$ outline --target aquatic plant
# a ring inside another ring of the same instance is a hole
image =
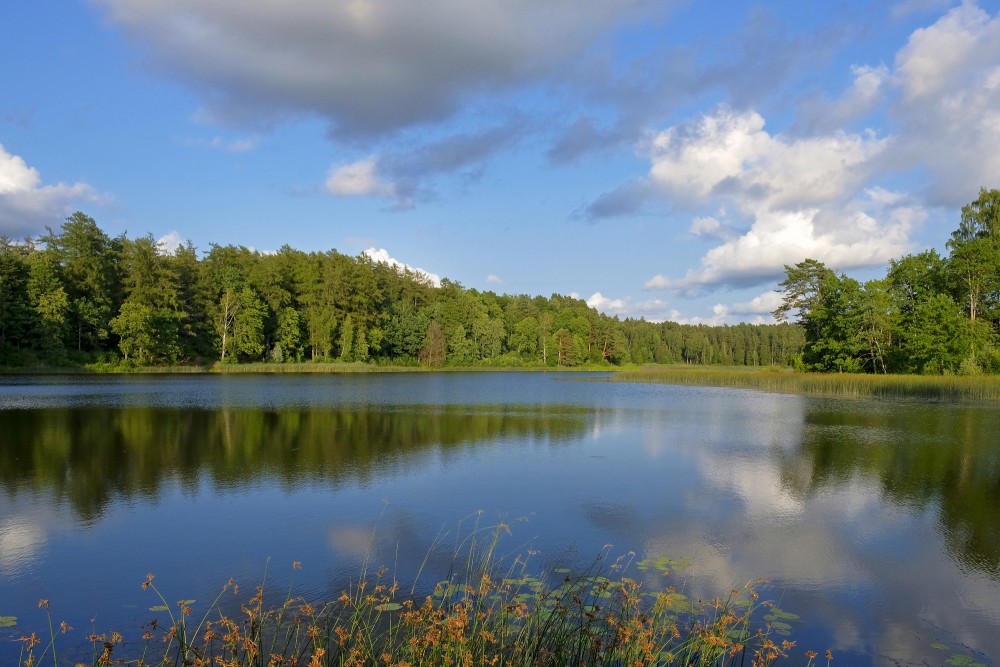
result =
[[[795,617],[759,595],[764,581],[751,582],[711,601],[692,599],[671,585],[654,591],[629,574],[632,569],[669,571],[682,565],[667,559],[634,562],[634,553],[612,559],[607,550],[580,572],[561,567],[535,572],[531,550],[507,564],[497,556],[497,544],[509,528],[503,524],[474,530],[456,543],[448,575],[418,595],[421,566],[412,588],[407,592],[387,567],[363,566],[359,576],[335,600],[320,604],[294,595],[291,582],[282,601],[273,605],[265,599],[265,585],[258,585],[250,598],[238,604],[238,613],[229,613],[240,589],[230,580],[199,618],[194,613],[194,599],[170,605],[150,574],[141,585],[160,600],[151,610],[168,613],[169,625],[151,621],[141,627],[141,641],[127,644],[119,631],[88,635],[92,647],[89,664],[96,667],[113,664],[204,667],[392,666],[485,665],[547,666],[590,665],[638,666],[655,665],[767,665],[793,654],[795,642],[785,638]],[[56,638],[70,629],[64,623],[58,633],[50,622],[50,643],[39,653],[40,639],[33,633],[22,638],[21,665],[32,667],[48,657],[57,667]],[[818,655],[810,651],[793,655],[811,666]]]
[[[920,375],[880,375],[845,373],[804,373],[785,370],[747,370],[682,367],[665,367],[615,373],[609,380],[616,382],[633,382],[746,388],[764,391],[858,398],[876,397],[895,398],[921,398],[951,400],[974,400],[991,401],[1000,400],[1000,376]]]

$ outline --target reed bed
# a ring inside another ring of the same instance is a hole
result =
[[[610,380],[616,382],[635,382],[749,388],[763,391],[858,398],[876,397],[881,398],[918,398],[948,400],[1000,401],[1000,376],[919,375],[877,375],[840,373],[832,374],[794,372],[787,370],[743,370],[669,367],[616,373]]]
[[[169,623],[150,622],[141,628],[141,639],[128,641],[117,631],[89,635],[89,658],[71,663],[99,667],[106,665],[216,667],[388,667],[504,665],[548,667],[567,666],[768,665],[790,656],[795,664],[815,665],[817,653],[799,650],[785,635],[791,627],[786,621],[797,618],[759,596],[761,582],[753,582],[711,601],[691,600],[673,587],[647,591],[631,570],[668,569],[674,564],[635,562],[633,553],[613,560],[605,553],[581,573],[556,568],[541,576],[530,575],[532,551],[507,565],[495,555],[498,540],[508,527],[501,524],[463,539],[448,576],[423,595],[405,591],[385,566],[369,572],[367,566],[337,599],[321,605],[292,595],[292,585],[276,607],[268,603],[263,584],[231,614],[224,613],[239,596],[239,588],[230,580],[204,613],[196,614],[191,600],[170,604],[149,574],[141,586],[163,604],[154,608],[169,615]],[[33,633],[22,638],[21,666],[71,664],[56,648],[73,629],[54,625],[50,615],[48,643]]]

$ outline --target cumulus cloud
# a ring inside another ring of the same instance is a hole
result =
[[[751,314],[766,314],[768,315],[781,305],[783,297],[781,293],[771,290],[761,294],[746,302],[739,302],[729,307],[729,312],[742,315]]]
[[[749,301],[730,304],[716,303],[712,309],[712,316],[705,318],[695,318],[698,322],[689,322],[716,325],[746,322],[756,324],[775,323],[771,313],[782,303],[782,295],[775,291],[771,290],[755,297]]]
[[[865,180],[871,159],[883,149],[885,142],[870,135],[863,136],[837,132],[821,136],[793,139],[767,133],[763,116],[755,112],[738,112],[726,107],[721,107],[694,123],[670,128],[654,137],[650,179],[660,193],[674,201],[701,204],[710,196],[719,196],[731,199],[746,208],[749,202],[775,210],[792,210],[836,200],[855,190]]]
[[[732,227],[729,223],[724,223],[715,217],[709,216],[697,217],[692,221],[688,232],[697,237],[709,238],[713,238],[721,240],[728,240],[738,235],[737,230]]]
[[[377,163],[374,156],[351,163],[340,165],[332,168],[325,184],[326,191],[330,194],[336,196],[373,196],[392,197],[396,191],[393,185],[384,181],[377,171]]]
[[[759,210],[748,232],[710,249],[702,258],[699,267],[689,270],[683,278],[675,279],[659,274],[644,283],[646,289],[673,289],[688,293],[697,293],[707,287],[720,285],[747,286],[773,281],[782,275],[784,265],[793,264],[807,257],[816,258],[839,270],[880,265],[909,251],[911,230],[926,219],[926,210],[908,200],[885,196],[887,191],[874,189],[867,192],[865,197],[837,207],[803,209],[799,211]]]
[[[75,204],[85,201],[95,201],[99,199],[92,187],[84,183],[44,185],[38,171],[26,163],[22,157],[9,153],[0,143],[0,234],[14,237],[39,233],[48,225],[54,226],[71,212]]]
[[[502,279],[498,276],[494,274],[489,274],[485,279],[487,283],[499,285],[503,283]]]
[[[708,251],[700,265],[678,280],[660,274],[645,282],[646,289],[678,289],[692,292],[710,285],[747,285],[763,283],[781,275],[783,266],[811,256],[845,269],[882,263],[908,249],[911,226],[922,219],[922,212],[900,200],[888,203],[882,190],[870,189],[867,195],[859,191],[872,171],[874,160],[886,149],[887,141],[870,134],[861,135],[839,132],[813,137],[795,138],[767,133],[763,117],[753,111],[741,112],[722,107],[692,123],[670,128],[654,137],[649,183],[659,195],[693,208],[724,201],[751,224],[745,233],[730,232],[732,227],[713,217],[697,217],[690,227],[693,234],[721,238],[724,242]]]
[[[989,15],[975,4],[966,2],[950,11],[930,26],[915,31],[896,57],[893,81],[900,97],[891,112],[901,125],[891,156],[891,166],[901,170],[920,164],[928,174],[926,197],[931,205],[959,206],[974,198],[980,187],[993,184],[1000,169],[1000,17]]]
[[[666,303],[659,299],[651,299],[638,302],[634,302],[629,298],[620,298],[616,299],[606,297],[600,292],[595,292],[585,301],[588,306],[608,315],[617,316],[625,318],[642,318],[654,322],[661,322],[670,318],[672,312]]]
[[[840,270],[878,265],[911,250],[910,234],[927,218],[927,207],[957,206],[971,200],[981,186],[989,186],[1000,171],[1000,17],[988,14],[973,2],[965,2],[911,35],[891,65],[854,64],[851,84],[838,98],[814,97],[800,101],[797,116],[785,132],[770,132],[761,113],[722,105],[706,115],[655,133],[645,148],[651,165],[647,177],[626,183],[594,200],[584,213],[591,220],[641,212],[655,204],[665,205],[675,214],[692,211],[691,234],[722,241],[704,255],[699,266],[682,277],[659,274],[646,281],[647,289],[674,289],[689,293],[720,285],[747,286],[780,278],[785,265],[813,256]],[[871,114],[878,114],[890,120],[886,133],[843,130]],[[882,185],[899,176],[918,177],[910,192],[888,191]],[[733,214],[708,217],[701,212],[723,206]]]
[[[279,3],[247,3],[234,0],[94,0],[106,10],[107,18],[145,48],[149,66],[194,87],[202,95],[208,115],[230,122],[274,122],[290,115],[317,115],[326,118],[337,136],[368,137],[446,119],[464,104],[551,76],[576,60],[612,26],[664,12],[664,4],[650,0],[556,0],[552,2],[489,0],[430,0],[421,3],[363,0],[290,0]]]
[[[172,231],[167,234],[159,238],[156,242],[158,252],[163,255],[173,255],[179,248],[185,244],[184,240],[177,231]]]
[[[440,287],[441,279],[438,275],[419,268],[412,267],[392,257],[386,249],[370,247],[361,253],[368,257],[374,262],[386,264],[400,271],[407,271],[412,272],[423,278],[428,282],[435,287]]]

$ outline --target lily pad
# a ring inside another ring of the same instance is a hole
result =
[[[15,616],[0,616],[0,628],[14,627],[16,625],[17,617]]]
[[[786,612],[775,607],[770,613],[764,616],[764,619],[768,621],[785,620],[798,620],[800,619],[799,615],[790,612]]]
[[[192,599],[188,599],[186,600],[182,600],[177,603],[181,606],[190,605],[196,602],[196,600]]]
[[[775,621],[771,623],[771,627],[776,630],[783,631],[790,631],[793,627],[787,623],[779,621]]]
[[[375,610],[382,612],[396,611],[402,608],[402,604],[393,602],[389,602],[375,606]]]
[[[646,559],[642,560],[637,563],[638,568],[642,570],[654,569],[666,574],[672,571],[680,571],[692,565],[690,559],[675,560],[668,557],[663,557],[655,559]]]
[[[160,612],[170,611],[168,607],[164,605],[157,605],[155,606],[149,607],[149,611]]]

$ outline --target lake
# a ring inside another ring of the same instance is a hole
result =
[[[16,663],[19,634],[48,627],[38,599],[49,599],[54,619],[69,621],[78,640],[95,628],[134,633],[160,601],[139,586],[150,571],[169,600],[209,602],[231,576],[249,590],[259,581],[282,591],[294,575],[294,591],[310,599],[333,599],[367,561],[390,566],[408,587],[426,556],[424,578],[431,584],[464,534],[502,521],[512,528],[500,549],[509,558],[529,552],[539,568],[584,567],[602,552],[642,559],[668,557],[687,565],[667,576],[633,568],[644,586],[674,585],[692,597],[714,597],[759,576],[769,579],[764,593],[801,617],[792,626],[794,664],[804,664],[803,651],[832,649],[836,665],[996,662],[1000,659],[1000,411],[995,406],[907,400],[823,399],[734,389],[606,382],[604,374],[484,373],[328,375],[50,376],[0,378],[0,616],[16,616],[16,627],[0,628],[0,666]]]

